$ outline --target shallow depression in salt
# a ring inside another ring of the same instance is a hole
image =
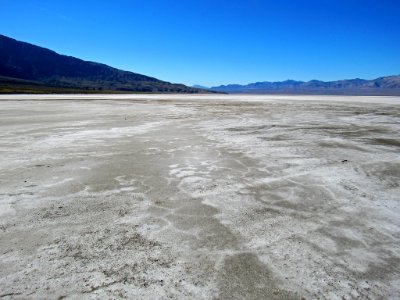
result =
[[[396,299],[400,298],[400,103],[400,97],[185,95],[2,95],[0,102],[0,297],[31,299],[43,298],[236,299]]]

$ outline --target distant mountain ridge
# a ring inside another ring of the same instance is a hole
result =
[[[174,84],[151,77],[127,71],[117,69],[104,64],[89,61],[85,61],[71,56],[61,55],[51,50],[20,41],[1,35],[0,36],[0,92],[87,92],[157,92],[180,93],[197,93],[208,92],[201,89],[188,87],[182,84]]]
[[[242,93],[265,94],[338,94],[361,95],[400,95],[400,75],[393,76],[381,77],[373,80],[357,79],[341,80],[326,82],[318,80],[313,80],[305,82],[303,81],[288,80],[280,82],[258,82],[245,85],[233,84],[211,87],[210,90],[214,91],[230,93]]]
[[[210,89],[208,87],[201,85],[196,84],[192,86],[194,88],[207,89],[205,90]]]

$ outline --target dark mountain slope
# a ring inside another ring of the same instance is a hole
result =
[[[0,35],[0,90],[7,91],[7,87],[9,92],[13,89],[17,92],[21,89],[21,92],[26,91],[27,86],[34,90],[39,90],[68,91],[69,88],[74,92],[81,90],[86,91],[115,91],[138,92],[166,92],[193,93],[206,92],[203,90],[189,87],[179,84],[173,84],[143,75],[121,70],[102,64],[83,60],[69,56],[61,55],[51,50],[16,40]]]

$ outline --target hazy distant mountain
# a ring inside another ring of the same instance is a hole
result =
[[[291,80],[287,80],[282,82],[259,82],[243,85],[234,84],[211,87],[209,90],[230,93],[243,93],[266,94],[337,94],[360,95],[400,95],[400,75],[396,76],[381,77],[373,80],[355,79],[326,82],[317,80],[312,80],[307,82]]]
[[[121,70],[102,64],[83,60],[69,56],[61,55],[51,50],[23,42],[17,41],[0,34],[0,92],[109,92],[159,92],[182,93],[199,93],[207,91],[196,88],[192,88],[181,84],[173,84],[150,77],[135,73]]]
[[[204,89],[206,90],[209,89],[208,87],[196,84],[191,87],[195,88]]]

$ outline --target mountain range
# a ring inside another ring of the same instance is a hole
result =
[[[400,95],[400,75],[383,77],[371,80],[359,79],[342,80],[325,82],[320,80],[302,81],[288,80],[280,82],[258,82],[245,85],[231,84],[208,88],[201,86],[188,87],[182,84],[175,84],[144,75],[118,69],[97,62],[85,61],[74,57],[59,54],[51,50],[0,35],[0,93],[240,93],[263,94],[331,94],[354,95]]]
[[[144,93],[148,92],[165,93],[211,93],[203,89],[188,87],[182,84],[174,84],[151,77],[127,71],[117,69],[104,64],[89,61],[85,61],[71,56],[61,55],[51,50],[0,35],[0,93],[78,93],[137,92]]]
[[[288,80],[280,82],[258,82],[245,85],[233,84],[217,86],[209,88],[211,91],[215,91],[229,93],[240,93],[263,94],[315,94],[370,95],[400,95],[400,75],[395,76],[381,77],[373,80],[357,79],[342,80],[325,82],[320,80],[302,81]]]

